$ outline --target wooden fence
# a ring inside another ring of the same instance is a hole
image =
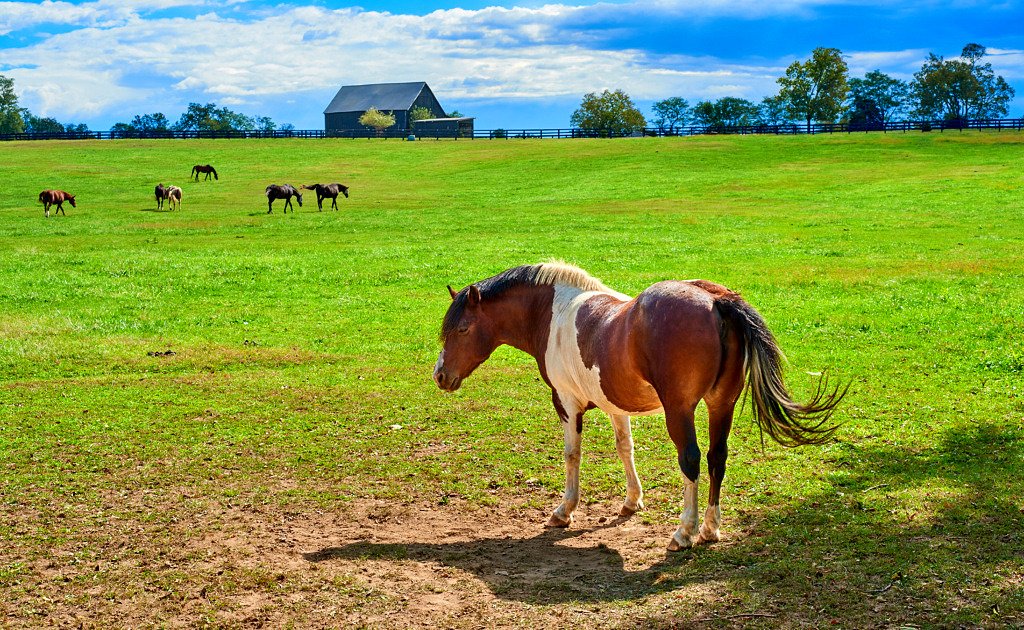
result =
[[[975,129],[1024,130],[1024,118],[1018,119],[996,119],[909,121],[899,121],[883,123],[827,123],[727,126],[708,126],[696,125],[668,128],[644,128],[624,133],[605,129],[513,129],[475,130],[472,135],[453,137],[451,132],[430,133],[390,130],[380,132],[370,129],[327,132],[323,130],[225,131],[190,131],[114,132],[106,131],[0,134],[0,141],[51,140],[172,139],[320,138],[383,139],[405,139],[413,135],[418,139],[548,139],[684,136],[724,134],[822,134],[884,132],[922,132]]]

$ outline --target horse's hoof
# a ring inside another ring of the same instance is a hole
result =
[[[553,514],[551,516],[545,525],[545,527],[552,528],[568,528],[572,521],[571,517],[568,519],[563,519]]]
[[[678,552],[692,547],[693,543],[691,539],[687,539],[682,542],[680,542],[674,534],[667,547],[667,551],[672,552]]]
[[[636,513],[636,510],[623,505],[620,509],[619,516],[624,517],[630,517]]]
[[[719,533],[716,531],[712,531],[702,525],[697,541],[698,544],[707,543],[714,543],[719,541]]]

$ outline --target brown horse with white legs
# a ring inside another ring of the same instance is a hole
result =
[[[629,516],[642,508],[642,486],[635,472],[630,416],[664,413],[669,434],[674,443],[685,485],[682,519],[667,548],[671,551],[718,540],[721,521],[720,494],[726,467],[727,443],[736,404],[746,384],[753,401],[753,414],[761,429],[782,445],[818,444],[830,440],[837,427],[827,423],[846,391],[828,390],[827,382],[820,382],[816,396],[806,404],[795,402],[785,388],[781,372],[783,356],[760,314],[734,291],[705,280],[657,282],[634,299],[610,289],[580,269],[560,262],[518,267],[451,293],[452,300],[441,327],[443,346],[432,377],[440,388],[452,392],[499,346],[505,343],[534,356],[563,426],[567,479],[563,499],[546,524],[550,527],[569,527],[579,500],[580,447],[584,412],[597,407],[611,416],[618,454],[626,471],[626,498],[619,514]],[[708,408],[710,446],[707,457],[710,480],[709,504],[699,531],[697,502],[700,453],[696,440],[694,412],[701,399]]]
[[[62,206],[63,201],[68,201],[72,207],[76,207],[75,196],[64,191],[56,190],[44,190],[39,195],[38,199],[44,206],[44,214],[48,219],[50,207],[56,204],[56,208],[54,212],[55,216],[58,211],[65,216],[67,216]]]
[[[309,185],[300,185],[300,189],[313,190],[317,197],[318,209],[322,212],[322,200],[329,197],[332,201],[332,206],[334,210],[338,210],[337,201],[338,194],[343,194],[345,198],[349,197],[348,187],[338,183],[333,183],[326,185],[319,184]]]

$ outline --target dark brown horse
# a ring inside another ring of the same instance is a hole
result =
[[[334,210],[338,210],[336,200],[339,193],[343,194],[347,199],[349,196],[349,188],[339,183],[333,183],[326,185],[319,184],[309,185],[300,185],[300,189],[314,190],[317,198],[318,209],[322,211],[322,202],[324,198],[332,198],[332,206]]]
[[[154,193],[156,198],[157,206],[157,210],[162,210],[164,203],[164,201],[167,197],[167,188],[161,183],[155,187]]]
[[[204,181],[209,179],[211,173],[217,181],[218,178],[217,173],[213,166],[208,164],[206,165],[194,165],[190,174],[190,179],[194,175],[197,182],[199,179],[199,174],[204,172],[205,176]]]
[[[49,216],[49,208],[56,203],[55,216],[58,211],[65,216],[67,216],[62,206],[63,201],[68,201],[72,207],[76,207],[75,196],[64,191],[56,190],[44,190],[39,195],[38,199],[44,206],[44,214],[47,219]]]
[[[294,196],[297,200],[300,207],[302,206],[302,195],[294,186],[287,184],[283,185],[271,185],[267,186],[265,193],[268,199],[268,213],[272,213],[272,204],[275,199],[285,199],[284,213],[287,213],[288,206],[291,206],[291,198]],[[294,206],[292,206],[293,211],[294,213]]]
[[[443,348],[433,371],[434,380],[443,390],[454,391],[499,345],[508,344],[534,356],[563,426],[567,480],[563,499],[546,524],[550,527],[568,527],[579,501],[580,447],[584,413],[596,406],[612,418],[618,454],[626,470],[626,498],[619,514],[627,517],[642,508],[642,488],[635,471],[630,416],[664,413],[668,432],[676,448],[685,486],[681,523],[667,546],[670,552],[718,539],[721,521],[720,494],[726,467],[727,441],[737,400],[747,384],[757,424],[773,439],[787,446],[822,443],[830,439],[837,428],[827,423],[846,390],[828,390],[827,381],[819,381],[817,394],[806,405],[793,401],[784,384],[780,367],[784,358],[760,314],[734,291],[705,280],[659,282],[634,299],[612,290],[577,267],[556,263],[517,267],[452,293],[452,299],[441,328]],[[708,408],[710,446],[707,457],[710,480],[709,502],[700,530],[697,501],[700,452],[696,439],[694,412],[701,399]]]

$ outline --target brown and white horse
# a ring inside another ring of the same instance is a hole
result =
[[[326,185],[319,184],[309,185],[300,185],[300,189],[313,190],[317,197],[318,208],[322,212],[322,203],[323,199],[328,198],[332,199],[332,206],[334,210],[338,210],[337,201],[338,193],[343,194],[347,199],[349,196],[349,188],[339,183],[333,183]]]
[[[216,181],[218,178],[217,172],[213,166],[207,164],[205,165],[197,165],[193,166],[190,176],[190,181],[194,174],[196,182],[199,180],[199,174],[201,173],[205,174],[204,181],[209,179],[211,173]]]
[[[302,195],[295,187],[289,184],[283,185],[269,185],[266,189],[265,194],[268,199],[268,213],[272,213],[272,204],[275,199],[285,199],[284,213],[287,213],[288,207],[292,207],[294,213],[294,207],[291,203],[291,198],[295,196],[300,207],[302,206]]]
[[[182,188],[173,185],[166,188],[166,199],[168,200],[171,211],[175,210],[175,205],[177,205],[177,209],[181,210]]]
[[[513,268],[456,292],[449,287],[452,300],[442,324],[443,347],[432,374],[439,388],[453,392],[499,346],[505,343],[534,356],[563,426],[567,483],[562,501],[546,524],[550,527],[569,527],[579,500],[580,447],[584,412],[597,407],[611,416],[618,454],[626,471],[626,498],[619,515],[629,516],[642,508],[642,487],[635,470],[630,416],[664,413],[669,435],[676,448],[685,486],[681,523],[667,546],[670,552],[718,539],[721,521],[720,492],[726,466],[727,442],[736,403],[747,382],[757,423],[774,441],[791,446],[829,441],[837,428],[827,423],[846,390],[827,392],[827,382],[820,382],[815,397],[806,405],[795,402],[785,388],[781,371],[783,356],[760,314],[734,291],[705,280],[657,282],[634,299],[610,289],[579,268],[557,262]],[[710,480],[709,504],[699,531],[697,502],[700,453],[696,440],[694,412],[702,398],[708,408],[710,446],[707,457]]]
[[[47,219],[49,216],[49,210],[52,205],[56,204],[56,208],[54,212],[55,216],[58,211],[65,216],[67,216],[62,206],[63,201],[68,201],[72,207],[76,207],[75,196],[64,191],[56,190],[44,190],[39,195],[38,199],[44,206],[44,214]]]

